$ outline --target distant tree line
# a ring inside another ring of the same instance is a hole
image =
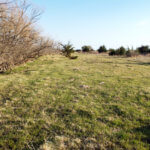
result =
[[[107,53],[111,56],[116,56],[114,55],[119,56],[125,56],[129,57],[139,55],[139,54],[143,55],[150,54],[150,47],[148,46],[143,46],[139,47],[136,49],[130,48],[126,48],[122,46],[116,49],[111,49],[113,48],[109,49],[108,49],[104,46],[106,45],[104,45],[100,46],[97,50],[95,50],[90,46],[84,46],[80,49],[77,50],[77,52],[94,52],[92,51],[96,52],[97,51],[99,53]]]
[[[125,55],[129,57],[141,54],[141,55],[145,55],[150,53],[150,49],[149,46],[142,46],[140,47],[136,48],[138,49],[135,49],[131,48],[133,49],[127,48],[127,49],[123,47],[121,47],[115,50],[116,49],[110,49],[109,51],[109,55]]]

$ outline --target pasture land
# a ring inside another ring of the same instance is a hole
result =
[[[4,74],[0,74],[0,149],[39,149],[43,150],[54,149],[108,149],[131,149],[142,150],[150,148],[150,57],[125,58],[117,57],[110,57],[105,55],[87,54],[76,54],[80,57],[76,60],[70,60],[60,55],[44,56],[36,60],[14,68],[12,71]]]

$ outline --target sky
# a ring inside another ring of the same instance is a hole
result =
[[[94,49],[98,49],[101,45],[105,45],[108,48],[117,48],[121,46],[128,47],[133,47],[135,48],[142,45],[150,45],[150,0],[30,0],[36,7],[40,8],[43,12],[38,25],[44,35],[48,36],[57,41],[64,43],[71,42],[76,49],[80,48],[84,45],[91,45]]]

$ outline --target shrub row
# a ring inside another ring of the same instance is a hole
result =
[[[136,56],[140,54],[143,55],[149,54],[150,53],[150,49],[149,46],[142,46],[140,47],[139,47],[135,50],[131,49],[127,49],[127,51],[124,47],[120,47],[120,48],[116,50],[114,49],[110,49],[109,51],[109,55],[113,56],[114,55],[126,55],[128,57]]]
[[[120,48],[116,49],[108,49],[103,45],[102,47],[101,45],[97,51],[99,53],[107,53],[111,56],[118,55],[124,56],[123,55],[128,57],[135,56],[141,54],[143,55],[148,54],[150,53],[150,49],[149,46],[143,46],[139,47],[136,49],[129,49],[129,48],[127,49],[122,46]],[[81,50],[79,49],[75,51],[79,52],[90,52],[94,51],[97,52],[90,46],[83,46],[81,49]]]

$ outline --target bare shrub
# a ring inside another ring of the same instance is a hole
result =
[[[52,48],[53,46],[53,41],[42,37],[41,36],[39,31],[35,29],[34,25],[37,21],[42,12],[37,9],[35,9],[29,4],[24,0],[14,0],[12,1],[4,1],[0,3],[0,65],[1,69],[0,70],[3,70],[1,66],[3,66],[4,62],[8,62],[7,63],[9,69],[12,65],[15,65],[23,63],[27,61],[32,58],[35,58],[41,56],[46,48]]]
[[[134,50],[129,50],[126,52],[126,56],[129,57],[136,57],[140,54],[136,51]]]

